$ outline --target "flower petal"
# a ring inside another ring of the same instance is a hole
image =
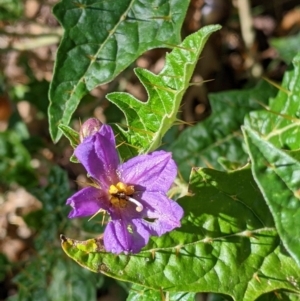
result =
[[[176,176],[177,172],[177,167],[174,161],[171,157],[171,153],[163,151],[158,151],[145,155],[141,155],[133,158],[124,163],[119,167],[120,175],[121,180],[128,184],[133,184],[138,185],[144,187],[148,191],[154,191],[167,192],[172,184]]]
[[[132,218],[136,215],[140,215],[135,211],[130,210],[128,211],[121,210],[123,211],[115,212],[117,211],[111,212],[111,216],[112,220],[108,224],[105,230],[104,235],[104,245],[106,250],[110,252],[118,254],[122,252],[127,253],[138,253],[148,242],[150,234],[148,230],[143,227],[136,228],[135,224],[140,225],[137,223],[132,222],[135,220],[140,220]],[[120,218],[115,218],[117,214]]]
[[[132,243],[132,238],[129,232],[128,233],[127,225],[126,221],[122,219],[118,219],[116,220],[111,220],[106,227],[104,234],[104,244],[106,251],[112,252],[113,253],[118,254],[122,252],[126,252],[126,253],[130,252],[131,247]]]
[[[102,136],[106,138],[106,139],[110,141],[109,142],[110,144],[115,146],[115,137],[112,129],[111,126],[104,124],[103,124],[100,129],[98,133]]]
[[[106,194],[102,190],[91,187],[87,187],[82,189],[76,193],[67,200],[66,204],[71,206],[73,208],[68,217],[70,218],[90,216],[93,215],[102,208],[102,209],[107,210],[108,208],[108,202]]]
[[[146,191],[141,193],[136,193],[135,196],[144,206],[144,211],[143,211],[145,218],[154,219],[153,223],[144,219],[142,220],[145,227],[146,226],[150,234],[159,236],[167,232],[171,231],[175,228],[180,227],[181,225],[180,221],[184,213],[182,208],[174,201],[170,199],[165,195],[159,192],[150,192]]]
[[[103,125],[99,131],[93,135],[86,138],[82,143],[78,145],[74,152],[79,161],[83,164],[89,175],[99,182],[102,186],[103,184],[106,189],[112,182],[117,182],[118,180],[116,173],[117,165],[118,167],[119,161],[118,154],[115,148],[115,139],[111,127],[107,125]]]
[[[138,253],[143,247],[147,245],[148,242],[150,237],[150,233],[148,229],[145,227],[141,226],[141,219],[133,219],[131,224],[134,238],[131,248],[131,252],[134,253]]]

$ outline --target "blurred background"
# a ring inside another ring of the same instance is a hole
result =
[[[48,94],[57,47],[63,31],[51,12],[56,0],[0,0],[0,276],[0,300],[46,300],[102,300],[125,300],[130,286],[91,272],[80,267],[66,256],[60,248],[59,234],[63,233],[73,238],[86,239],[102,234],[101,217],[90,222],[86,219],[68,221],[69,208],[65,204],[67,197],[85,181],[85,172],[80,165],[69,162],[72,150],[66,138],[54,145],[49,136],[47,120]],[[163,147],[167,147],[185,128],[203,120],[211,113],[208,97],[208,93],[250,87],[263,78],[280,83],[283,74],[295,54],[300,51],[300,0],[191,0],[182,31],[183,38],[205,25],[212,24],[222,24],[223,28],[211,37],[202,54],[194,74],[193,82],[204,82],[188,89],[182,104],[179,119],[185,121],[175,127],[167,134]],[[147,95],[133,73],[135,66],[146,68],[157,74],[164,65],[164,56],[168,49],[155,49],[144,54],[112,82],[97,88],[84,98],[73,117],[71,126],[78,131],[81,122],[92,116],[108,123],[115,122],[124,123],[123,114],[105,99],[106,94],[113,91],[126,91],[143,101],[147,101]],[[199,295],[199,300],[225,300],[225,296]]]

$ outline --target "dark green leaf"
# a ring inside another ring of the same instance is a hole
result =
[[[24,146],[19,135],[15,131],[11,130],[6,130],[8,131],[0,133],[0,170],[1,178],[0,182],[5,184],[9,184],[15,182],[27,188],[31,187],[35,185],[37,181],[35,173],[31,165],[31,157],[27,150]]]
[[[68,300],[77,301],[81,301],[85,300],[90,301],[95,301],[98,299],[96,298],[97,280],[98,276],[86,270],[82,270],[78,265],[67,263],[63,261],[58,261],[52,270],[52,280],[48,289],[47,288],[47,292],[49,300],[54,301],[64,301]]]
[[[189,0],[162,0],[151,2],[144,0],[101,1],[91,0],[74,1],[69,0],[64,0],[55,6],[53,12],[65,30],[64,35],[58,50],[54,74],[49,93],[50,100],[49,115],[51,137],[56,141],[61,137],[61,133],[58,129],[58,124],[68,124],[81,98],[98,85],[109,82],[145,51],[157,47],[173,47],[179,43],[181,26],[188,6]]]
[[[270,40],[271,46],[273,46],[278,52],[280,57],[287,63],[288,63],[292,62],[293,58],[300,52],[300,33],[297,34],[293,36],[286,36],[279,38],[274,38]]]
[[[243,123],[245,115],[250,111],[261,108],[260,103],[266,102],[268,98],[274,95],[275,89],[270,85],[265,82],[260,82],[257,86],[251,89],[221,92],[209,95],[212,111],[212,115],[204,121],[183,131],[179,138],[168,148],[173,152],[173,156],[178,164],[179,169],[184,178],[188,179],[192,166],[206,166],[220,169],[224,169],[219,160],[220,157],[226,157],[226,163],[230,161],[234,164],[244,165],[247,161],[247,156],[242,147],[243,140],[240,128]]]
[[[23,9],[23,4],[21,0],[1,0],[0,5],[0,20],[7,20],[16,19],[20,17],[22,13]]]
[[[9,262],[5,255],[1,253],[0,254],[0,282],[2,282],[5,278],[8,271],[9,266]]]
[[[49,240],[53,244],[57,243],[58,239],[60,233],[65,230],[69,222],[67,215],[70,208],[65,203],[71,192],[69,186],[69,182],[67,174],[59,166],[54,166],[50,171],[48,177],[48,182],[46,186],[32,189],[29,191],[38,198],[43,204],[42,210],[30,214],[26,219],[33,228],[38,227],[38,233],[35,239],[35,245],[38,250],[42,250],[50,252],[53,246],[49,245]]]
[[[42,301],[80,301],[85,300],[92,301],[96,301],[96,291],[100,284],[102,276],[100,276],[86,270],[82,270],[79,266],[69,261],[65,261],[60,256],[64,254],[59,253],[57,249],[52,248],[52,254],[49,252],[47,257],[36,257],[27,262],[23,270],[18,273],[14,280],[18,287],[18,293],[15,300],[24,301],[31,301],[35,300]]]
[[[277,229],[285,247],[300,265],[299,231],[300,227],[300,163],[286,153],[265,140],[255,132],[246,127],[244,132],[252,164],[252,171],[255,179],[267,202],[274,217]]]

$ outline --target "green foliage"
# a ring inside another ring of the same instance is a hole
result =
[[[8,130],[5,132],[0,132],[0,174],[5,175],[1,177],[0,183],[7,185],[11,183],[17,183],[26,187],[33,187],[36,183],[36,176],[33,169],[31,165],[31,157],[17,131],[13,130]]]
[[[262,294],[273,290],[284,289],[300,292],[297,284],[300,280],[300,269],[295,263],[293,259],[282,250],[279,238],[275,229],[272,216],[260,192],[253,179],[249,168],[230,173],[226,173],[208,169],[199,169],[192,172],[190,183],[190,190],[193,196],[180,199],[180,205],[185,209],[185,216],[182,222],[182,227],[159,238],[153,238],[140,254],[118,255],[99,251],[99,242],[92,240],[82,243],[68,239],[63,240],[62,245],[66,253],[80,264],[95,272],[99,272],[121,280],[133,282],[158,291],[215,292],[231,295],[235,300],[254,300]]]
[[[79,266],[74,264],[70,265],[67,261],[59,261],[54,267],[52,271],[52,275],[53,279],[50,285],[48,290],[48,294],[51,300],[56,301],[62,301],[66,300],[79,301],[86,300],[93,301],[97,300],[96,292],[96,288],[101,284],[103,278],[96,275],[86,270],[83,271]]]
[[[32,189],[31,191],[36,197],[40,199],[43,205],[42,209],[28,214],[24,219],[30,227],[37,231],[34,243],[37,251],[37,255],[27,262],[20,273],[14,278],[14,282],[19,286],[18,294],[14,299],[23,301],[40,300],[50,301],[79,300],[96,300],[96,289],[102,285],[102,278],[86,270],[82,271],[80,267],[71,262],[66,259],[59,246],[58,239],[60,233],[66,230],[69,223],[66,217],[69,209],[65,204],[66,199],[70,194],[69,183],[67,175],[60,167],[54,166],[50,171],[48,178],[48,183],[46,187]]]
[[[242,144],[242,134],[240,128],[247,113],[261,108],[261,104],[267,102],[269,97],[275,95],[275,90],[272,86],[265,82],[260,82],[256,87],[249,89],[222,92],[209,95],[212,112],[211,116],[204,121],[183,131],[176,141],[168,148],[173,154],[173,156],[177,163],[181,174],[187,180],[192,166],[206,166],[218,169],[224,169],[226,164],[226,169],[233,163],[237,166],[241,166],[247,162],[247,155],[244,150]]]
[[[196,294],[194,293],[177,293],[179,292],[171,293],[169,292],[165,293],[152,290],[148,288],[143,287],[139,285],[133,285],[131,289],[130,293],[127,299],[127,301],[155,301],[159,300],[180,301],[194,301],[195,299]]]
[[[284,245],[297,262],[300,263],[299,242],[298,230],[300,226],[299,219],[300,215],[299,198],[300,200],[299,186],[300,188],[299,177],[300,163],[296,152],[293,157],[291,152],[283,152],[281,148],[291,151],[295,151],[299,149],[299,118],[298,120],[300,97],[300,54],[293,61],[295,68],[286,72],[283,82],[281,90],[275,98],[271,100],[268,111],[259,111],[251,114],[247,121],[247,126],[245,129],[245,136],[248,146],[248,150],[251,158],[253,174],[270,208],[275,220],[276,226]]]
[[[34,233],[30,240],[28,261],[12,264],[0,253],[0,281],[4,280],[6,273],[16,273],[13,280],[19,292],[8,300],[32,301],[97,300],[97,290],[106,285],[104,275],[126,282],[131,289],[127,301],[144,300],[195,301],[197,293],[209,292],[208,301],[232,300],[291,301],[300,300],[300,253],[299,249],[300,191],[300,53],[286,72],[279,92],[275,96],[275,88],[265,82],[258,83],[254,88],[216,93],[209,96],[213,113],[207,120],[185,130],[177,137],[170,129],[177,121],[180,104],[206,41],[220,26],[208,26],[189,36],[180,44],[180,30],[189,4],[189,0],[125,0],[119,1],[63,0],[54,7],[54,14],[65,30],[57,55],[54,74],[49,93],[50,98],[49,117],[51,137],[57,142],[63,133],[74,149],[80,142],[78,133],[68,126],[73,114],[83,97],[98,85],[110,82],[147,50],[160,47],[173,49],[167,54],[165,67],[157,75],[140,68],[134,70],[149,96],[147,102],[142,102],[127,93],[111,92],[107,97],[111,104],[107,119],[117,123],[125,116],[125,124],[113,124],[121,159],[126,160],[136,155],[152,151],[160,147],[162,139],[167,132],[169,147],[185,180],[189,179],[189,192],[187,196],[184,181],[178,178],[169,192],[173,199],[183,195],[178,201],[185,213],[181,227],[160,237],[153,237],[139,254],[112,254],[106,252],[99,234],[104,231],[105,222],[85,219],[72,221],[66,218],[70,209],[65,203],[70,194],[68,174],[59,167],[48,161],[47,185],[40,186],[37,171],[31,167],[32,153],[37,153],[47,142],[45,137],[32,137],[16,112],[10,121],[8,130],[0,134],[0,155],[1,191],[19,184],[41,200],[42,208],[23,217]],[[45,95],[49,82],[36,80],[24,56],[23,61],[26,73],[31,82],[15,87],[14,98],[27,100],[39,110],[37,118],[44,118],[48,102]],[[287,64],[299,50],[299,35],[270,41]],[[5,0],[0,3],[0,19],[5,20],[16,20],[22,13],[22,2]],[[62,251],[58,237],[62,233],[84,237],[89,235],[97,238],[80,241],[62,237],[62,247],[66,254],[79,264],[69,260]],[[94,99],[90,97],[81,107],[92,105]],[[70,160],[77,162],[74,156]]]
[[[7,270],[9,267],[9,262],[5,255],[1,253],[0,254],[0,282],[4,280],[5,278],[6,272],[7,274]]]
[[[47,241],[57,242],[59,234],[66,229],[69,221],[66,217],[68,213],[69,209],[65,204],[66,200],[71,193],[68,178],[66,172],[57,166],[53,166],[48,175],[48,183],[46,187],[42,187],[31,189],[31,193],[35,195],[42,203],[43,205],[42,209],[37,212],[34,212],[25,218],[31,226],[36,227],[38,234],[35,240],[35,245],[38,250],[43,250],[43,252],[50,252],[54,245],[48,245]],[[37,215],[41,217],[37,220],[35,219]]]
[[[219,93],[210,95],[213,114],[204,122],[184,131],[170,147],[184,177],[188,177],[191,167],[205,165],[216,168],[235,169],[247,163],[247,154],[244,150],[242,133],[240,129],[246,115],[245,137],[252,164],[251,168],[245,168],[228,172],[194,168],[190,177],[189,190],[191,195],[178,199],[185,212],[181,228],[157,238],[152,238],[148,245],[138,254],[116,255],[105,252],[101,239],[91,239],[83,242],[63,237],[62,246],[67,255],[89,270],[134,284],[127,300],[154,300],[166,298],[170,300],[194,300],[196,292],[215,292],[214,298],[218,298],[250,301],[258,298],[272,300],[279,296],[291,301],[294,297],[285,291],[300,294],[300,275],[297,226],[299,190],[298,176],[299,162],[298,132],[299,82],[299,58],[294,59],[295,69],[287,70],[281,90],[274,99],[276,89],[263,81],[252,89]],[[145,70],[136,69],[136,74],[145,87],[149,96],[148,103],[142,103],[126,93],[110,93],[107,98],[123,111],[126,118],[128,130],[115,125],[121,158],[126,159],[137,154],[152,151],[160,145],[162,137],[175,121],[182,96],[187,88],[194,66],[207,39],[218,27],[207,27],[189,37],[167,56],[166,65],[159,75],[154,75]],[[261,110],[269,99],[270,103],[268,110]],[[192,51],[193,45],[200,45],[196,53]]]
[[[127,297],[126,301],[150,301],[163,300],[163,292],[155,291],[151,289],[138,285],[133,285],[131,289],[128,298]]]
[[[264,139],[270,142],[279,148],[287,150],[295,150],[299,149],[300,132],[299,130],[300,120],[299,122],[300,112],[299,108],[300,100],[300,53],[294,58],[293,62],[294,68],[292,65],[285,73],[284,78],[280,89],[275,98],[271,98],[267,110],[251,112],[245,121],[246,126],[250,127],[264,137]]]
[[[299,46],[300,42],[300,33],[297,34],[292,36],[287,37],[275,38],[271,39],[271,46],[275,48],[278,52],[280,57],[287,63],[290,63],[300,50]]]
[[[74,148],[80,143],[80,140],[79,133],[74,130],[68,126],[60,123],[59,128],[63,134],[69,141],[71,146]],[[75,156],[74,154],[70,157],[70,161],[74,163],[79,163],[79,162]]]
[[[81,268],[72,262],[61,258],[61,255],[58,251],[58,249],[53,249],[52,253],[48,254],[47,258],[39,257],[32,258],[20,273],[15,277],[14,282],[19,286],[18,295],[8,300],[33,301],[31,300],[52,301],[61,301],[70,300],[79,301],[83,300],[96,301],[96,289],[101,283],[101,279],[102,277]]]
[[[60,127],[59,128],[67,139],[69,140],[71,146],[74,148],[78,145],[80,141],[79,135],[80,134],[68,126],[62,124],[58,126]]]
[[[299,205],[300,193],[300,162],[294,159],[290,156],[262,138],[256,133],[250,129],[245,128],[245,138],[247,142],[248,148],[252,163],[252,170],[255,178],[273,214],[276,224],[277,229],[284,245],[298,263],[300,263],[299,236],[298,238],[300,224],[300,209]]]
[[[111,93],[107,95],[108,99],[119,107],[124,112],[127,122],[128,129],[124,130],[119,126],[115,128],[118,134],[117,139],[119,146],[118,150],[123,159],[129,158],[139,153],[146,153],[154,150],[160,146],[162,137],[173,124],[176,120],[177,113],[184,93],[189,86],[191,77],[201,52],[207,40],[211,34],[221,27],[216,25],[214,26],[208,26],[189,36],[177,47],[175,47],[171,53],[167,54],[165,66],[161,72],[157,75],[140,68],[135,69],[136,74],[146,89],[149,97],[147,102],[143,103],[127,93]]]
[[[65,32],[58,50],[54,74],[49,93],[50,101],[49,113],[50,131],[52,137],[55,142],[62,136],[58,128],[59,123],[68,124],[81,98],[98,85],[109,82],[113,79],[139,56],[147,50],[157,47],[172,47],[178,44],[180,37],[180,30],[189,1],[165,0],[150,2],[146,0],[125,0],[116,2],[91,0],[79,1],[63,0],[54,7],[53,13],[64,28]]]
[[[11,20],[16,19],[21,16],[21,15],[23,11],[23,4],[21,0],[1,0],[0,5],[0,20]]]

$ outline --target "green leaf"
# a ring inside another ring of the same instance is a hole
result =
[[[97,277],[89,271],[80,269],[78,266],[68,264],[60,259],[52,269],[52,280],[47,291],[48,297],[49,295],[49,300],[58,301],[72,300],[73,301],[81,301],[85,300],[90,301],[96,301],[97,299],[96,295],[97,291]]]
[[[50,132],[53,140],[58,141],[62,135],[57,126],[61,123],[68,125],[72,115],[77,107],[81,98],[98,85],[106,83],[112,80],[123,70],[145,51],[158,47],[172,47],[178,44],[180,40],[180,30],[189,2],[188,0],[161,0],[157,1],[139,0],[106,1],[86,0],[75,1],[71,0],[63,0],[54,7],[53,12],[56,17],[65,30],[64,35],[58,50],[52,83],[49,92],[50,103],[49,112]]]
[[[300,293],[300,269],[295,262],[282,248],[280,240],[275,229],[272,216],[248,168],[229,173],[206,169],[194,169],[191,176],[190,186],[191,196],[182,198],[179,203],[185,209],[185,216],[182,222],[182,227],[159,238],[153,238],[145,248],[138,254],[118,255],[104,252],[101,241],[93,239],[82,243],[66,238],[62,240],[62,247],[67,254],[84,267],[124,281],[132,282],[157,291],[182,292],[213,292],[230,295],[236,300],[251,301],[263,294],[274,290],[285,289]]]
[[[290,253],[299,265],[300,263],[299,233],[300,225],[300,162],[296,160],[283,151],[275,147],[273,144],[266,141],[254,131],[246,127],[244,133],[252,163],[252,171],[255,179],[266,200],[275,219],[276,227],[285,247]]]
[[[70,127],[66,125],[62,124],[61,123],[58,127],[62,132],[65,137],[69,140],[71,146],[75,149],[78,145],[80,142],[80,140],[79,133],[74,130]],[[74,152],[70,158],[70,161],[74,163],[79,163],[78,159],[75,157]]]
[[[22,15],[23,9],[23,4],[21,0],[1,0],[0,7],[0,20],[14,20],[18,18]]]
[[[195,299],[196,293],[177,292],[173,293],[168,292],[166,293],[161,292],[152,290],[139,285],[133,285],[131,288],[129,295],[126,301],[156,301],[161,300],[161,301],[165,300],[172,301],[195,301]]]
[[[283,81],[280,90],[275,98],[271,99],[267,110],[262,111],[252,112],[245,120],[245,125],[251,128],[262,135],[264,139],[273,143],[276,147],[288,150],[295,150],[299,149],[300,133],[300,85],[300,53],[293,59],[293,65],[285,73]]]
[[[74,130],[68,126],[64,125],[65,124],[61,124],[58,126],[59,128],[67,139],[69,140],[70,144],[73,148],[76,148],[80,142],[79,133]]]
[[[128,298],[127,297],[126,301],[154,301],[165,300],[163,299],[164,295],[163,292],[161,292],[147,288],[144,287],[139,285],[133,285],[130,290]]]
[[[292,36],[287,36],[278,38],[274,38],[270,40],[270,42],[271,46],[275,48],[279,54],[280,57],[287,63],[288,63],[292,62],[293,58],[300,52],[300,46],[299,48],[300,42],[300,33],[297,34]]]
[[[0,183],[10,184],[14,182],[19,184],[27,188],[35,186],[37,184],[37,180],[36,175],[31,165],[31,157],[29,153],[23,143],[20,136],[16,131],[12,130],[8,130],[5,132],[0,132],[0,172],[1,176]]]
[[[77,265],[72,262],[63,260],[61,252],[57,248],[52,247],[51,252],[47,252],[47,256],[36,256],[27,261],[23,269],[14,277],[13,281],[18,287],[18,292],[16,300],[29,301],[35,300],[42,301],[65,301],[69,300],[76,301],[86,300],[91,301],[96,300],[97,287],[101,284],[102,276],[94,274],[87,270],[83,270]]]
[[[35,238],[35,245],[36,249],[51,252],[53,245],[46,243],[49,241],[56,242],[60,233],[65,230],[70,220],[66,218],[69,208],[66,204],[66,199],[70,196],[71,192],[69,186],[68,174],[58,166],[53,166],[50,171],[47,177],[48,182],[46,186],[42,187],[38,187],[30,190],[30,192],[40,200],[43,206],[42,209],[26,217],[26,221],[33,227],[37,226],[39,231]]]
[[[16,300],[29,301],[34,300],[49,301],[45,292],[47,288],[47,278],[51,273],[51,268],[53,261],[53,256],[58,255],[57,248],[52,248],[52,252],[48,254],[48,259],[39,256],[33,257],[26,261],[23,267],[13,279],[13,282],[18,286],[18,291]]]
[[[226,157],[226,161],[234,162],[229,165],[244,165],[247,161],[247,155],[244,151],[242,146],[243,140],[240,128],[243,123],[245,115],[249,112],[261,108],[260,104],[267,101],[269,97],[275,95],[275,90],[272,86],[265,82],[260,82],[256,87],[249,89],[223,92],[211,94],[209,96],[212,109],[212,115],[204,121],[183,131],[176,141],[168,148],[173,153],[173,157],[177,162],[180,172],[185,179],[188,179],[192,166],[206,166],[218,169],[224,169],[224,161],[220,163],[220,157]]]
[[[0,281],[3,282],[5,280],[6,276],[6,275],[11,267],[10,268],[10,264],[7,258],[4,254],[0,253]]]
[[[160,73],[156,75],[144,69],[136,68],[135,72],[137,76],[146,89],[148,94],[148,100],[145,104],[127,93],[110,93],[106,97],[124,112],[127,121],[128,130],[124,130],[120,126],[114,127],[118,133],[117,140],[120,145],[118,149],[123,159],[127,159],[139,153],[144,153],[155,150],[161,143],[162,138],[175,121],[182,97],[189,85],[189,82],[192,75],[200,54],[207,40],[211,34],[221,27],[217,25],[204,27],[199,31],[187,37],[182,43],[166,56],[166,61],[165,66]]]

